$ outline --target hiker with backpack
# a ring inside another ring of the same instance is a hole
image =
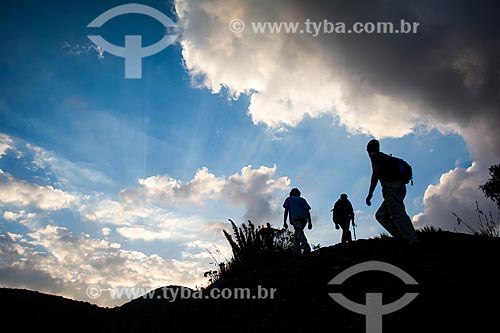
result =
[[[302,251],[308,254],[311,250],[310,246],[304,233],[304,229],[307,223],[309,231],[312,229],[312,221],[310,213],[311,208],[305,199],[301,197],[301,193],[297,188],[293,188],[290,192],[290,195],[286,199],[283,205],[284,210],[284,229],[288,229],[287,218],[290,217],[290,223],[294,228],[294,252],[299,255]]]
[[[336,229],[342,228],[342,232],[341,241],[343,243],[351,242],[352,238],[350,230],[350,222],[352,221],[353,228],[355,227],[354,218],[354,211],[351,203],[348,199],[347,194],[341,194],[340,199],[336,201],[332,210],[332,218],[335,225]]]
[[[370,207],[373,194],[379,180],[382,187],[383,202],[375,215],[377,220],[394,238],[414,242],[418,240],[416,232],[410,218],[405,211],[404,199],[406,195],[406,184],[410,181],[412,176],[411,167],[403,160],[380,152],[380,144],[378,140],[373,139],[367,144],[367,149],[372,165],[372,173],[369,191],[366,200],[366,204]]]

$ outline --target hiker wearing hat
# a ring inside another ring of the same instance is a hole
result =
[[[288,229],[287,218],[290,217],[290,223],[294,228],[294,253],[300,253],[302,252],[307,253],[311,251],[310,246],[304,233],[304,229],[307,223],[309,231],[312,227],[312,222],[310,212],[311,208],[305,199],[301,197],[301,193],[297,188],[293,188],[290,193],[289,197],[287,197],[283,205],[284,209],[284,228]]]
[[[344,243],[351,242],[352,238],[350,228],[350,222],[352,221],[353,228],[355,226],[354,221],[354,211],[351,203],[348,199],[347,194],[341,194],[340,199],[336,201],[332,210],[333,214],[332,215],[333,221],[335,224],[336,229],[342,228],[342,233],[341,242]]]
[[[367,146],[367,150],[372,164],[372,173],[369,192],[366,198],[366,204],[370,207],[373,194],[379,180],[382,187],[383,202],[375,215],[377,220],[394,238],[406,240],[410,242],[418,241],[416,232],[410,219],[405,210],[404,199],[406,195],[406,179],[402,178],[395,158],[380,151],[380,145],[379,140],[370,140]]]

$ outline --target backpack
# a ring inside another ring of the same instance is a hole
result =
[[[339,200],[334,204],[334,208],[332,209],[332,213],[334,218],[340,216],[350,216],[353,212],[352,204],[348,201],[344,201],[346,202]]]
[[[398,173],[398,178],[405,184],[407,184],[411,182],[411,185],[413,185],[413,180],[412,167],[404,160],[400,158],[394,157],[391,155],[392,158],[396,167],[395,168]]]

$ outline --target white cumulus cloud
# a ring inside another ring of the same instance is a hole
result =
[[[276,190],[285,190],[291,185],[288,177],[275,177],[277,166],[270,167],[261,166],[255,169],[250,166],[243,167],[241,171],[226,178],[222,176],[218,177],[205,168],[199,169],[191,180],[183,182],[166,175],[154,176],[139,180],[140,187],[122,190],[121,194],[122,202],[127,203],[132,203],[144,201],[164,205],[180,205],[188,203],[202,204],[211,200],[221,200],[233,205],[243,205],[246,211],[244,218],[260,221],[271,218],[275,210],[274,199],[272,193]]]
[[[457,225],[457,220],[453,213],[457,214],[464,221],[472,228],[479,232],[479,219],[476,211],[476,201],[483,212],[487,214],[491,211],[495,218],[497,209],[494,203],[485,197],[479,188],[479,185],[484,184],[488,178],[484,171],[484,167],[475,162],[468,168],[456,168],[442,175],[438,184],[428,186],[423,199],[425,208],[424,212],[412,217],[416,227],[431,226],[439,227],[445,230],[457,230],[463,232],[470,232],[464,225]]]
[[[70,205],[78,201],[78,196],[68,193],[50,186],[43,186],[20,180],[15,179],[13,176],[0,169],[0,203],[8,204],[12,204],[24,207],[25,206],[32,206],[44,210],[52,211],[70,207]]]
[[[123,250],[119,244],[81,234],[76,234],[63,227],[49,225],[34,230],[26,236],[8,234],[0,236],[0,251],[3,259],[0,265],[0,285],[5,286],[23,287],[57,294],[81,300],[85,300],[105,306],[121,305],[131,299],[125,297],[117,299],[111,297],[109,289],[123,287],[149,289],[172,284],[180,284],[194,287],[204,282],[202,276],[203,266],[194,261],[184,262],[172,259],[165,259],[155,254],[147,255],[139,251]],[[99,298],[93,299],[86,294],[87,287],[91,285],[98,286],[102,292]]]
[[[343,53],[334,47],[327,49],[321,46],[322,42],[304,34],[268,33],[252,33],[251,22],[277,22],[298,19],[294,12],[294,3],[286,4],[280,1],[251,3],[243,1],[196,1],[196,2],[176,2],[180,23],[183,27],[183,38],[181,42],[186,66],[196,85],[208,88],[217,93],[224,87],[233,98],[243,94],[250,94],[250,104],[248,112],[253,121],[274,128],[279,128],[284,125],[295,126],[306,117],[319,117],[326,114],[334,116],[353,133],[367,133],[378,137],[401,136],[412,132],[412,128],[424,120],[417,117],[415,103],[377,89],[368,80],[367,74],[345,66]],[[233,34],[228,27],[234,17],[247,23],[247,30],[240,34]],[[387,127],[389,121],[393,126]]]
[[[139,184],[142,185],[148,198],[154,201],[178,203],[179,202],[193,202],[199,204],[203,203],[204,200],[217,197],[221,191],[225,183],[225,179],[216,176],[208,171],[205,167],[198,170],[191,181],[183,182],[167,176],[154,176],[143,179],[139,179]],[[127,192],[123,192],[121,196],[126,196]]]

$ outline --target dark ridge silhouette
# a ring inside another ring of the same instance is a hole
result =
[[[4,326],[7,321],[17,329],[21,331],[39,331],[45,329],[48,331],[67,332],[87,332],[93,327],[101,325],[108,325],[108,319],[106,316],[106,310],[96,305],[85,302],[77,301],[66,298],[23,289],[0,288],[0,299]]]
[[[499,324],[497,314],[500,276],[499,263],[500,238],[429,230],[418,234],[420,243],[405,244],[385,236],[321,248],[306,255],[275,257],[271,260],[262,260],[251,265],[239,265],[227,271],[205,290],[204,294],[215,288],[250,288],[255,296],[259,286],[266,288],[277,288],[273,299],[179,299],[174,302],[162,298],[164,288],[181,289],[186,287],[172,286],[157,289],[152,297],[136,299],[122,306],[114,308],[101,308],[90,304],[24,290],[0,289],[3,315],[7,320],[19,318],[19,323],[38,330],[92,332],[183,332],[191,330],[243,332],[284,332],[366,332],[364,316],[347,310],[331,299],[328,292],[340,292],[357,303],[364,303],[366,292],[382,292],[384,304],[394,301],[407,292],[419,292],[417,298],[399,311],[383,316],[383,332],[475,332],[496,331]],[[347,279],[339,291],[327,283],[345,269],[355,264],[372,260],[377,260],[393,264],[407,272],[418,282],[418,286],[406,286],[397,278],[385,272],[365,272]]]

